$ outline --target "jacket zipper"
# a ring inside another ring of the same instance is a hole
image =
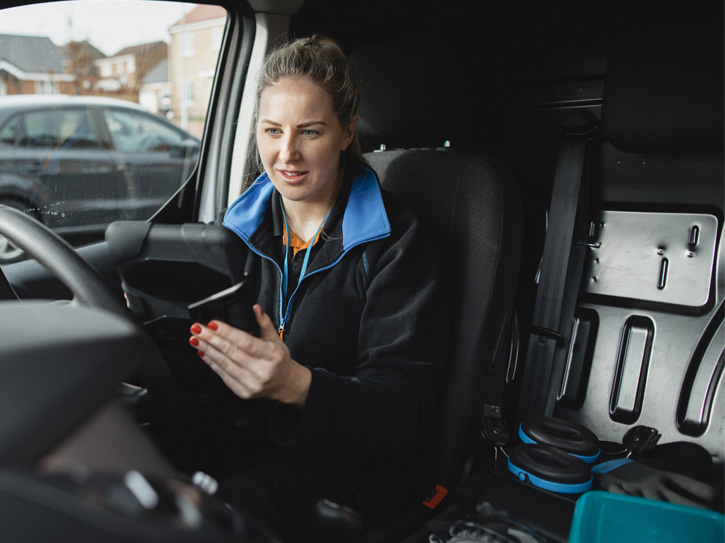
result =
[[[279,296],[279,322],[278,333],[282,341],[284,341],[285,324],[289,318],[293,300],[298,289],[302,281],[315,274],[329,269],[333,267],[353,248],[361,244],[372,242],[387,236],[373,238],[366,240],[360,240],[344,250],[336,260],[328,265],[310,272],[306,274],[298,284],[290,296],[289,302],[285,310],[282,289],[282,278],[283,274],[281,268],[274,259],[262,253],[252,246],[246,239],[242,238],[245,242],[251,251],[263,258],[272,262],[277,269],[280,277]]]
[[[284,342],[284,333],[285,325],[290,316],[292,304],[296,293],[297,292],[302,281],[306,280],[309,277],[318,273],[333,268],[347,253],[353,247],[359,245],[359,243],[348,248],[342,252],[338,259],[328,265],[309,272],[298,283],[295,289],[290,296],[284,315],[282,317],[282,311],[283,303],[281,291],[281,286],[280,289],[280,325],[278,331],[280,337]],[[279,270],[279,265],[277,267],[280,272],[280,276],[282,275],[281,270]]]

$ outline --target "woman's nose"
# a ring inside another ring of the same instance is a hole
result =
[[[282,139],[279,155],[280,155],[280,159],[284,162],[291,162],[295,160],[299,157],[299,152],[297,148],[297,144],[296,139],[292,136],[287,136]]]

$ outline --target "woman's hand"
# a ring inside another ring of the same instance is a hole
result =
[[[236,395],[243,399],[258,398],[267,398],[302,407],[305,403],[311,380],[311,373],[309,369],[292,360],[288,349],[279,336],[275,326],[259,305],[254,305],[254,312],[260,328],[260,336],[257,337],[215,319],[205,326],[199,323],[192,324],[190,344],[197,349],[199,355]]]

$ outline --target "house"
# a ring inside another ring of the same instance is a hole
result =
[[[226,21],[227,13],[223,7],[211,5],[199,5],[170,27],[171,42],[169,53],[172,102],[173,114],[185,129],[188,123],[204,119],[211,94],[212,84]]]
[[[63,50],[55,45],[48,37],[42,37],[0,34],[0,95],[17,94],[48,94],[69,91],[76,77],[66,73],[66,57]]]
[[[162,41],[148,43],[127,47],[108,57],[96,60],[93,64],[97,67],[100,79],[96,84],[96,90],[112,93],[129,94],[128,98],[136,101],[143,81],[147,74],[161,62],[166,60],[168,56],[167,44]]]
[[[143,79],[139,94],[139,104],[148,110],[154,113],[165,115],[169,112],[171,99],[171,84],[169,80],[169,66],[168,59],[165,59],[160,62],[150,71],[146,75]]]
[[[108,58],[99,50],[86,41],[72,41],[62,46],[55,45],[49,38],[44,37],[0,34],[0,95],[25,94],[82,94],[107,95],[139,102],[153,112],[165,113],[169,108],[171,89],[169,78],[168,45],[162,41],[126,47]]]
[[[98,74],[98,70],[95,64],[96,61],[106,57],[102,52],[86,41],[71,41],[64,45],[61,49],[65,56],[64,63],[65,69],[65,73],[73,75],[73,79],[70,90],[65,83],[60,87],[59,91],[64,94],[73,94],[77,95],[86,94],[93,94],[97,82],[99,78]]]

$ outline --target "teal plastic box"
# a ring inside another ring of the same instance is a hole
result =
[[[602,491],[592,491],[582,495],[577,501],[568,541],[570,543],[725,543],[725,517],[718,512],[630,496],[614,494]]]

